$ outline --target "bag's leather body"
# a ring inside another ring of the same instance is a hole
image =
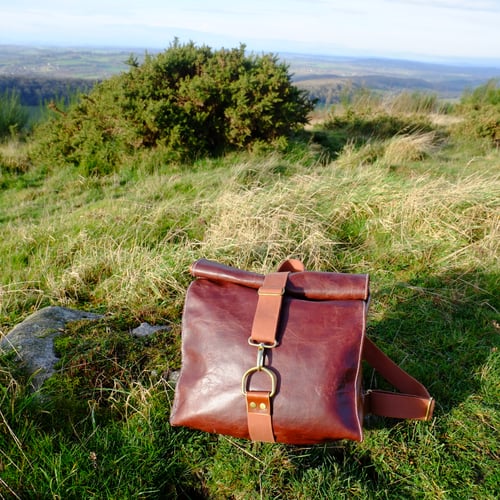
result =
[[[193,265],[191,271],[197,278],[189,287],[184,306],[182,330],[182,366],[170,419],[172,425],[182,425],[209,432],[251,439],[249,412],[259,415],[267,412],[271,427],[271,438],[263,440],[297,444],[310,444],[342,439],[360,441],[363,437],[362,424],[365,410],[369,407],[363,390],[361,369],[365,346],[365,330],[370,278],[366,275],[361,275],[299,271],[287,273],[285,289],[279,307],[275,336],[277,347],[271,348],[248,341],[255,324],[258,301],[268,299],[259,295],[265,276],[244,271],[201,259]],[[258,406],[244,394],[267,395],[266,404]],[[261,350],[261,357],[256,368],[256,357]],[[250,373],[245,379],[245,372],[250,369]]]

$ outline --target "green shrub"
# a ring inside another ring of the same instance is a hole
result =
[[[134,154],[138,150],[155,148],[164,152],[165,161],[180,161],[218,154],[228,150],[248,147],[257,142],[271,143],[289,134],[308,121],[308,115],[315,103],[305,92],[292,85],[287,65],[280,63],[275,55],[247,56],[243,45],[231,50],[222,49],[215,51],[206,46],[198,47],[193,42],[182,45],[176,39],[165,52],[154,56],[147,54],[141,66],[133,57],[128,60],[129,71],[101,83],[67,111],[60,110],[55,117],[37,130],[34,155],[48,166],[69,163],[79,167],[84,174],[105,173],[114,169],[119,160]]]
[[[472,90],[467,90],[462,97],[461,104],[466,107],[471,107],[478,110],[481,107],[491,105],[496,106],[500,105],[500,94],[499,79],[491,79],[486,83]]]
[[[492,141],[496,146],[500,145],[500,88],[498,80],[493,79],[471,91],[465,92],[461,99],[460,108],[460,114],[465,118],[454,129],[459,135],[480,138],[485,138]]]

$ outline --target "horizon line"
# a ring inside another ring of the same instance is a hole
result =
[[[478,57],[474,58],[458,56],[438,56],[403,54],[392,54],[372,53],[368,51],[353,50],[325,51],[315,51],[311,49],[268,50],[262,49],[252,49],[248,43],[241,42],[237,45],[244,45],[247,51],[251,53],[267,53],[281,55],[289,55],[305,57],[315,57],[335,59],[378,60],[386,60],[450,66],[461,66],[483,68],[500,69],[500,58]],[[163,47],[153,45],[149,46],[133,44],[102,44],[78,42],[69,44],[61,42],[33,41],[22,42],[17,41],[0,42],[0,47],[8,47],[31,48],[43,50],[87,50],[91,49],[109,51],[144,51],[161,52],[168,50],[169,46]],[[195,45],[206,45],[216,50],[225,46],[216,46],[215,44],[201,43],[192,40]]]

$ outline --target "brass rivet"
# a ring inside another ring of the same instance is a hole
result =
[[[254,402],[250,402],[250,406],[249,404],[250,408],[251,408],[255,409],[257,406],[258,405]]]
[[[265,403],[261,403],[260,406],[260,408],[261,410],[265,410],[267,408]]]

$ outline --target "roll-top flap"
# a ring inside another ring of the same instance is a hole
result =
[[[303,272],[290,272],[285,291],[289,295],[315,300],[368,300],[369,294],[369,276],[365,274],[355,274],[303,271]],[[191,266],[191,272],[195,277],[222,282],[229,282],[256,289],[260,288],[264,280],[264,275],[252,272],[245,271],[212,261],[204,259],[200,259]]]

